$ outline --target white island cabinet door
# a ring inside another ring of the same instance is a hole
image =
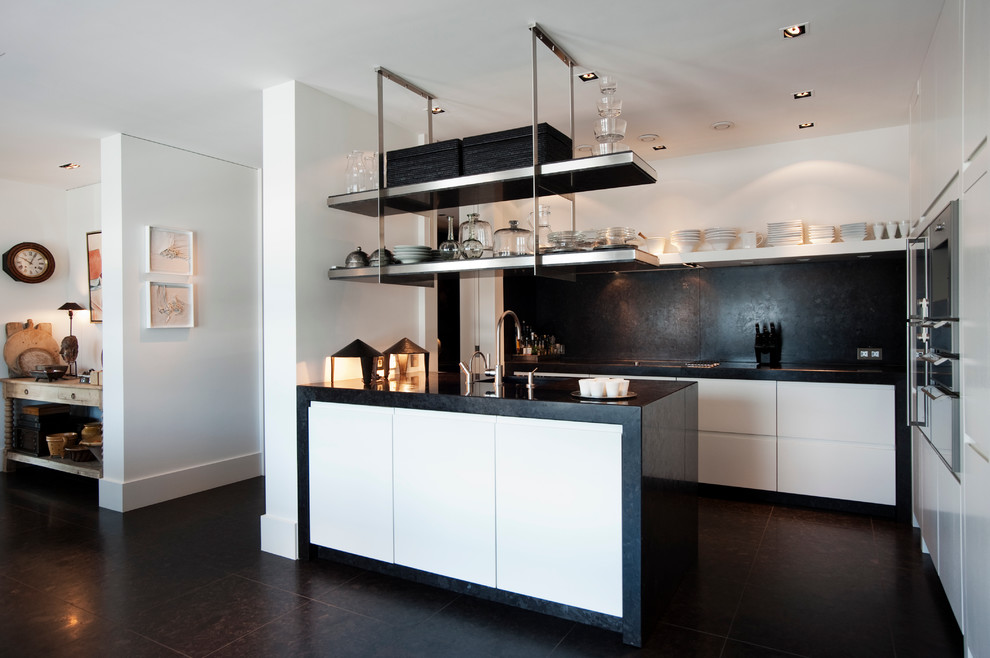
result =
[[[395,563],[438,574],[491,587],[495,587],[495,418],[487,415],[396,409],[394,420],[394,499]]]
[[[387,562],[393,562],[392,507],[392,426],[393,410],[389,408],[313,402],[309,410],[310,543]]]
[[[497,540],[497,587],[501,589],[620,617],[622,612],[621,426],[615,425],[499,417],[496,428]]]

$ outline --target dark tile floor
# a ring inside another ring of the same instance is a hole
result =
[[[622,646],[618,634],[333,564],[287,560],[259,552],[259,518],[264,506],[263,480],[259,478],[124,514],[97,508],[96,482],[41,469],[28,468],[0,475],[0,655],[7,656],[422,656],[689,656],[739,658],[794,656],[935,657],[963,655],[961,638],[929,559],[919,553],[917,532],[886,521],[857,516],[704,498],[700,500],[700,547],[698,568],[689,574],[643,650]]]

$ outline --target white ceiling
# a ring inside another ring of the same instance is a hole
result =
[[[909,104],[943,0],[617,0],[502,0],[482,3],[465,0],[282,1],[260,0],[35,0],[2,3],[0,26],[0,178],[69,189],[99,181],[100,138],[124,133],[260,168],[262,89],[295,79],[374,112],[376,66],[384,66],[436,95],[447,112],[435,118],[435,138],[444,139],[521,126],[531,122],[531,44],[528,26],[536,22],[585,69],[615,73],[628,127],[626,142],[650,160],[906,124]],[[595,116],[596,84],[577,82],[575,143],[593,143],[590,125]],[[542,89],[566,88],[567,70],[541,46],[538,68]],[[540,92],[541,118],[566,131],[566,94]],[[798,39],[782,40],[780,27],[809,21],[809,34]],[[655,152],[635,137],[646,132],[659,133],[667,151]],[[405,92],[391,85],[385,103],[399,104]],[[731,130],[713,131],[710,124],[726,120],[736,122]],[[792,93],[814,88],[813,98],[795,102]],[[70,160],[83,166],[70,172],[57,167]],[[796,124],[812,120],[816,127],[799,131]],[[375,135],[368,135],[368,150],[375,149]]]

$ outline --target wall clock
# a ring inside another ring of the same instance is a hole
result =
[[[42,245],[32,242],[25,242],[12,246],[2,257],[2,270],[15,280],[27,283],[40,283],[51,277],[55,269],[55,261],[51,252]]]

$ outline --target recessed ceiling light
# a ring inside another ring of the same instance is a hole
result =
[[[445,111],[441,106],[437,105],[436,105],[431,108],[431,113],[435,115],[442,113],[446,112]]]
[[[725,130],[732,128],[735,124],[731,121],[719,121],[711,124],[711,128],[718,131]]]
[[[813,96],[814,93],[813,90],[804,90],[806,91],[795,92],[792,97],[797,100],[808,98]]]
[[[656,151],[662,150],[666,150],[667,148],[666,146],[661,144],[662,145],[656,145],[651,148]]]
[[[805,122],[807,123],[802,123],[798,125],[799,130],[800,129],[804,129],[812,127],[814,127],[814,122]]]
[[[809,23],[802,23],[780,28],[783,38],[787,39],[799,37],[805,35],[808,31]]]
[[[647,133],[639,136],[639,141],[646,143],[656,141],[659,137],[659,135],[651,133]]]
[[[587,82],[593,80],[598,79],[597,74],[593,71],[589,71],[578,76],[581,81]]]
[[[77,163],[70,162],[58,166],[61,168],[66,169],[75,169],[81,167],[79,166],[82,166]]]

